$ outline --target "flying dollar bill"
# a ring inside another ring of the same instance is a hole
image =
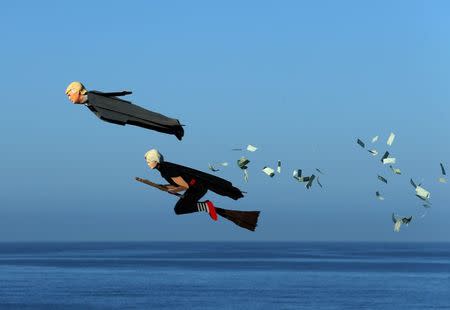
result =
[[[383,164],[395,164],[396,162],[396,158],[390,157],[383,159]]]
[[[378,155],[378,151],[376,149],[372,149],[367,151],[373,155],[373,156],[377,156]]]
[[[244,176],[244,181],[247,182],[248,182],[248,178],[249,178],[247,169],[245,169],[243,170]]]
[[[237,161],[237,165],[238,165],[240,169],[248,169],[247,164],[250,163],[250,160],[246,159],[248,158],[242,157],[238,160]]]
[[[408,225],[411,221],[412,220],[412,216],[408,217],[396,217],[394,213],[392,213],[392,220],[394,223],[394,231],[399,233],[401,225],[404,224],[408,226]]]
[[[237,159],[237,164],[240,169],[243,170],[244,176],[244,181],[247,182],[248,182],[248,170],[247,172],[248,167],[247,164],[251,161],[244,157],[241,157],[238,161]]]
[[[374,143],[378,141],[379,136],[378,135],[372,138],[372,143]]]
[[[309,179],[308,184],[307,182],[306,187],[307,189],[311,188],[312,185],[315,178],[315,176],[316,175],[312,174]]]
[[[247,147],[247,151],[252,152],[256,152],[254,151],[258,150],[258,148],[254,146],[249,144]]]
[[[391,146],[393,143],[395,138],[395,134],[391,132],[389,136],[387,141],[387,145]]]
[[[383,201],[381,200],[384,200],[384,197],[382,196],[381,195],[377,190],[376,192],[376,196],[379,200]]]
[[[216,168],[211,164],[209,162],[208,167],[208,169],[214,172],[220,171],[221,170]]]
[[[378,179],[383,182],[387,184],[388,183],[387,180],[388,179],[386,179],[382,176],[378,175]]]
[[[319,179],[319,176],[317,176],[317,182],[320,187],[323,188],[323,187]]]
[[[411,185],[415,188],[416,196],[421,199],[425,201],[429,201],[428,200],[431,196],[430,192],[425,189],[422,186],[421,188],[421,184],[417,185],[415,183],[411,178],[410,181]]]
[[[389,157],[389,155],[390,155],[388,151],[386,151],[383,156],[382,155],[381,162],[384,164],[395,164],[396,162],[396,158]]]
[[[281,174],[279,173],[281,173],[281,162],[279,159],[277,162],[277,173]]]
[[[270,177],[273,177],[275,174],[275,170],[267,166],[265,166],[262,170],[264,173]]]
[[[362,140],[358,139],[357,140],[357,144],[361,146],[363,148],[365,148],[365,144]]]
[[[430,197],[431,196],[430,192],[423,188],[424,187],[418,186],[417,186],[415,190],[416,192],[416,196],[425,201],[427,201]]]
[[[400,169],[399,168],[395,168],[391,165],[389,166],[391,170],[392,170],[394,174],[400,175],[402,174]]]
[[[228,162],[224,162],[220,163],[215,163],[213,164],[209,163],[208,165],[208,169],[214,172],[220,171],[220,169],[218,169],[214,166],[217,165],[224,166],[224,167],[228,166]]]
[[[437,180],[441,183],[447,183],[447,181],[445,177],[446,176],[446,172],[444,167],[442,163],[440,163],[441,172],[442,176]]]
[[[310,178],[309,176],[304,176],[303,178],[302,174],[302,170],[300,169],[298,169],[293,171],[293,178],[300,182],[307,182],[311,179]]]

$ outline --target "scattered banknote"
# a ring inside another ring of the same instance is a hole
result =
[[[378,141],[379,136],[378,135],[372,138],[372,143],[374,143]]]
[[[382,157],[381,160],[381,162],[384,164],[395,164],[396,162],[396,158],[389,157],[389,153],[387,150]]]
[[[441,183],[447,183],[447,181],[445,177],[443,176],[446,176],[446,172],[444,167],[442,163],[440,163],[441,172],[442,176],[437,180]]]
[[[377,156],[378,155],[378,151],[376,149],[372,149],[367,151],[373,155],[373,156]]]
[[[279,159],[277,162],[277,173],[281,173],[281,162]]]
[[[376,196],[379,200],[383,201],[381,200],[384,200],[384,197],[382,196],[381,195],[377,190],[376,192]]]
[[[357,144],[361,146],[363,148],[365,148],[365,143],[359,139],[357,139]]]
[[[258,148],[254,146],[249,144],[247,147],[247,151],[251,152],[255,152]]]
[[[299,181],[300,182],[304,182],[301,180],[302,176],[302,170],[300,169],[296,169],[298,170],[294,170],[293,173],[293,178]]]
[[[208,169],[214,172],[220,171],[220,169],[218,169],[214,166],[216,165],[225,166],[223,167],[228,166],[228,162],[221,162],[223,163],[218,163],[210,164],[209,162],[208,167]]]
[[[431,194],[427,190],[420,186],[417,186],[415,190],[416,192],[416,196],[425,201],[426,201],[430,198]]]
[[[307,182],[306,187],[307,189],[311,188],[312,185],[315,178],[315,176],[316,175],[312,174],[309,179],[308,184]]]
[[[243,170],[244,176],[244,181],[247,182],[248,182],[248,170],[247,172],[248,167],[247,164],[251,161],[244,157],[241,157],[237,162],[238,167]]]
[[[394,223],[394,231],[399,233],[401,225],[404,224],[408,226],[408,225],[411,221],[412,220],[412,216],[408,217],[396,217],[394,213],[392,213],[392,220]]]
[[[320,183],[319,176],[317,176],[317,182],[320,187],[323,188],[322,184]]]
[[[386,179],[382,176],[378,175],[378,179],[383,182],[387,184],[388,183],[387,180],[388,179]]]
[[[383,161],[389,157],[389,153],[387,150],[382,157],[381,160],[382,164],[383,163],[385,162]]]
[[[275,174],[275,170],[267,166],[265,166],[262,170],[265,174],[271,177],[273,177]]]
[[[323,175],[325,174],[319,169],[317,167],[315,170],[319,173]]]
[[[383,164],[395,164],[396,162],[396,158],[389,157],[382,160]]]
[[[214,172],[220,171],[221,170],[216,168],[211,164],[209,162],[208,167],[208,169]]]
[[[395,134],[391,132],[389,136],[387,141],[387,145],[391,146],[393,143],[395,138]]]
[[[238,165],[240,169],[245,169],[249,168],[247,166],[247,164],[251,161],[244,157],[242,157],[238,160],[237,161],[237,165]]]
[[[293,176],[297,181],[302,182],[307,182],[311,179],[310,178],[309,176],[304,176],[303,178],[302,174],[302,170],[300,169],[298,169],[293,171]]]
[[[401,219],[396,219],[394,214],[392,214],[392,219],[394,223],[394,232],[399,232],[400,230],[400,229],[402,223]]]
[[[391,165],[389,166],[391,170],[392,170],[394,174],[400,175],[402,174],[400,169],[399,168],[395,168]]]

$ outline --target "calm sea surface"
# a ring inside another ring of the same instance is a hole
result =
[[[151,242],[147,243],[0,243],[0,309],[243,309],[450,309],[450,243],[409,243],[405,244],[361,243],[280,243],[270,242],[248,243],[221,242],[213,243],[186,242],[180,243]]]

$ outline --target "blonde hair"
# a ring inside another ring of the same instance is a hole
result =
[[[83,95],[87,93],[87,91],[83,84],[81,82],[75,81],[73,82],[71,82],[66,89],[66,92],[64,93],[68,94],[72,91],[78,91]]]

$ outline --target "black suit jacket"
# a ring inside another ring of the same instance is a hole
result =
[[[161,114],[150,111],[117,97],[131,94],[131,92],[123,92],[105,93],[97,91],[89,91],[87,94],[88,99],[86,106],[101,119],[108,122],[121,125],[129,124],[156,131],[168,134],[174,134],[180,141],[184,135],[184,131],[178,120],[167,117]]]

